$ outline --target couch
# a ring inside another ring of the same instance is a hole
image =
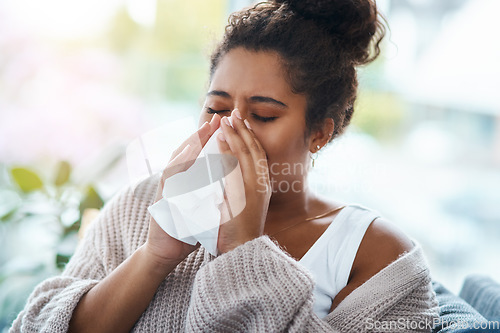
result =
[[[469,332],[500,332],[500,284],[487,276],[477,275],[471,275],[466,278],[458,296],[454,294],[444,287],[439,281],[432,281],[433,288],[436,293],[440,308],[440,320],[434,327],[432,333],[458,332],[462,333]]]

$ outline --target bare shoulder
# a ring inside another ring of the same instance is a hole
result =
[[[370,277],[397,259],[402,254],[411,250],[414,246],[410,238],[399,228],[393,223],[383,218],[379,217],[373,221],[367,229],[360,245],[351,270],[351,277],[357,276],[363,278]]]
[[[359,247],[352,267],[347,286],[339,292],[333,301],[331,311],[349,294],[384,268],[396,260],[401,255],[411,250],[414,246],[410,238],[394,224],[387,220],[379,217],[373,221],[367,229]]]

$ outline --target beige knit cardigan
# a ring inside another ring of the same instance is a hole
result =
[[[134,332],[374,332],[378,328],[385,332],[430,331],[432,324],[438,317],[438,304],[432,286],[428,267],[420,245],[416,243],[413,249],[401,256],[347,296],[327,317],[321,319],[312,311],[314,282],[311,273],[287,254],[267,236],[261,236],[217,257],[211,255],[201,247],[192,253],[170,273],[160,285],[149,305],[133,327]],[[112,271],[146,241],[149,219],[147,208],[153,202],[159,178],[151,178],[135,189],[129,186],[123,189],[109,201],[87,231],[84,238],[62,274],[48,279],[39,284],[30,296],[24,309],[13,322],[10,332],[66,332],[74,309],[82,296]]]

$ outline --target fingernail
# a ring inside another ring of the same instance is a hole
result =
[[[250,124],[247,119],[244,119],[244,122],[246,126],[248,129],[252,129],[250,125]]]
[[[201,129],[209,123],[206,121],[200,126],[199,130],[200,129]]]
[[[217,135],[217,137],[219,140],[224,142],[225,141],[226,141],[224,134],[221,132]]]
[[[226,116],[225,115],[222,119],[226,125],[231,126],[231,124],[228,117]]]
[[[213,121],[216,114],[214,114],[211,119],[210,122],[211,125]]]
[[[235,108],[232,113],[233,114],[237,117],[237,118],[242,119],[242,117],[238,109],[236,108]]]

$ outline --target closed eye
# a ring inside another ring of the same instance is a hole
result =
[[[252,117],[257,120],[260,121],[265,122],[274,121],[274,120],[279,117],[277,117],[273,116],[275,117],[262,117],[254,113],[252,113]]]
[[[217,113],[231,112],[231,110],[215,110],[209,107],[206,107],[207,113],[212,114],[216,113],[219,114]]]
[[[277,118],[279,118],[275,116],[271,117],[263,117],[258,115],[254,113],[252,113],[252,117],[258,121],[264,122],[268,122],[273,121]],[[220,113],[231,112],[231,110],[215,110],[209,107],[206,107],[207,113],[212,114],[216,113],[218,114]]]

